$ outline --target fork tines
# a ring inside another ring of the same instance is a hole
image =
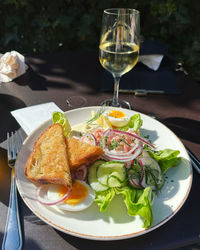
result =
[[[21,131],[21,130],[19,131],[15,131],[15,132],[14,134],[12,131],[10,136],[8,131],[7,134],[7,138],[8,148],[7,146],[8,150],[8,155],[9,159],[16,159],[16,156],[20,149],[21,145],[23,142],[23,137]]]

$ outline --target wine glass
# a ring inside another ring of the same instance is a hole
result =
[[[131,106],[129,102],[118,99],[119,85],[120,80],[121,76],[130,71],[136,64],[138,60],[139,54],[139,45],[140,23],[140,15],[139,11],[134,9],[115,8],[113,9],[108,9],[104,10],[103,14],[102,23],[102,28],[100,40],[99,51],[99,59],[102,66],[113,75],[114,81],[114,91],[113,98],[105,100],[100,105],[119,107],[127,108],[131,109]]]

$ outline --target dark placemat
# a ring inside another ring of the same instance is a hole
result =
[[[177,85],[174,74],[174,70],[176,67],[176,61],[172,56],[168,54],[168,49],[166,45],[159,41],[145,40],[141,45],[140,51],[140,55],[163,55],[163,58],[159,68],[157,71],[152,70],[140,62],[136,64],[136,66],[128,73],[121,77],[120,84],[120,90],[130,90],[134,92],[143,90],[151,93],[164,94],[179,94],[180,90]],[[110,73],[105,70],[102,76],[101,85],[101,90],[104,92],[108,92],[113,91],[113,83],[114,81],[111,73]]]
[[[121,77],[120,84],[120,89],[125,90],[143,90],[152,91],[156,93],[171,94],[178,94],[180,93],[180,89],[178,87],[175,79],[174,72],[167,67],[161,67],[158,71],[154,71],[149,69],[145,66],[140,63],[138,63],[138,65],[132,70],[123,76]],[[113,91],[114,82],[113,78],[111,74],[105,70],[102,76],[101,85],[101,90],[104,92],[108,92]]]

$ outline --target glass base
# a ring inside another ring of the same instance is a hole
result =
[[[131,106],[129,102],[122,100],[119,99],[118,101],[118,105],[113,105],[112,103],[113,99],[107,99],[100,103],[101,106],[106,106],[119,107],[129,109],[131,109]]]
[[[87,102],[87,99],[85,97],[81,96],[73,96],[69,97],[66,101],[66,105],[67,103],[68,108],[73,108],[71,109],[78,108],[86,106]]]

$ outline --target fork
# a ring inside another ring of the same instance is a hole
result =
[[[14,168],[17,155],[20,149],[20,147],[23,142],[23,138],[20,130],[20,132],[15,131],[15,133],[11,132],[11,136],[10,137],[8,132],[7,135],[7,143],[8,161],[8,165],[12,168],[11,175],[11,185],[9,203],[5,232],[2,245],[2,250],[18,250],[22,249],[22,236],[20,222],[18,206],[17,191],[16,187],[15,172],[15,168]]]

